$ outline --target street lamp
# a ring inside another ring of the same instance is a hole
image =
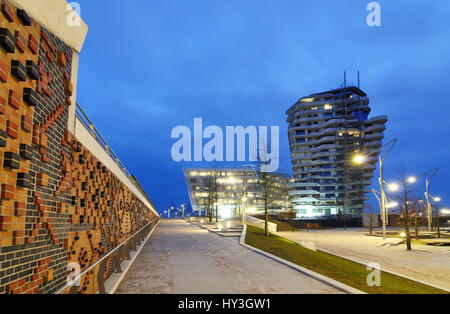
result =
[[[400,186],[396,183],[392,183],[388,185],[388,189],[392,192],[395,192],[399,190],[400,188]]]
[[[360,165],[364,163],[366,159],[364,155],[360,154],[358,154],[354,156],[353,161],[355,164],[359,164]]]
[[[398,202],[391,202],[387,204],[387,209],[389,209],[397,207],[399,205]]]
[[[435,206],[436,212],[436,223],[438,235],[438,238],[440,238],[440,219],[438,206],[437,205]],[[429,194],[426,194],[428,200],[430,199],[436,203],[440,202],[441,200],[441,198],[439,197],[435,197]],[[429,202],[430,204],[432,203],[430,202]]]
[[[388,199],[389,199],[390,203],[386,203],[385,218],[385,222],[387,226],[389,223],[388,209],[394,208],[398,206],[399,204],[391,199],[387,197],[385,198]],[[373,193],[377,199],[381,210],[382,207],[381,196],[381,193],[378,191],[374,189],[373,188]],[[380,212],[380,216],[382,213],[383,212]],[[380,197],[378,196],[379,194],[380,196]],[[385,183],[386,185],[386,182]]]
[[[440,169],[437,167],[423,174],[423,176],[427,176],[426,181],[426,189],[425,194],[427,202],[427,213],[428,231],[431,232],[432,230],[432,209],[429,194],[429,185],[432,179],[438,171]]]
[[[380,189],[381,198],[379,202],[381,206],[380,207],[380,213],[382,217],[383,233],[383,239],[386,239],[386,224],[387,204],[387,200],[384,187],[385,184],[383,176],[383,167],[385,159],[393,148],[397,141],[397,139],[393,139],[380,148],[380,150],[385,147],[389,147],[383,157],[380,151],[379,160],[380,175],[379,179]],[[362,164],[366,159],[368,157],[378,152],[376,151],[368,155],[364,155],[358,154],[354,156],[353,161],[357,164]]]

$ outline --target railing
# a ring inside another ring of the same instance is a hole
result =
[[[80,287],[76,285],[84,275],[88,275],[92,271],[94,271],[95,267],[99,266],[96,281],[98,288],[98,294],[106,294],[105,286],[105,282],[113,273],[122,273],[121,265],[124,260],[131,260],[130,255],[131,251],[136,251],[137,246],[141,244],[156,226],[160,219],[159,217],[154,219],[138,231],[132,235],[93,264],[84,270],[72,280],[67,282],[64,286],[59,289],[55,294],[62,294],[68,291],[69,294],[77,294]],[[111,260],[113,263],[113,271],[107,275],[106,272],[107,265]],[[105,280],[105,273],[107,277]]]
[[[75,113],[76,117],[89,132],[106,153],[110,156],[113,161],[118,165],[121,170],[130,180],[137,188],[137,189],[141,191],[150,204],[153,206],[153,204],[151,200],[146,193],[134,175],[131,175],[124,165],[120,160],[94,125],[79,105],[77,102],[76,109]]]
[[[76,116],[80,121],[87,129],[96,140],[98,143],[119,166],[125,174],[129,177],[131,177],[131,175],[123,164],[116,155],[96,128],[79,105],[77,102],[76,107]]]

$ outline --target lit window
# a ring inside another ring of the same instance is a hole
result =
[[[330,104],[325,104],[324,107],[325,110],[330,110],[334,107]]]

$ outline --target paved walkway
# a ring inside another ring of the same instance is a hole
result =
[[[251,251],[239,245],[237,238],[224,238],[181,220],[163,220],[138,256],[120,285],[116,293],[126,293],[141,294],[145,293],[160,294],[203,294],[207,293],[218,294],[248,294],[281,293],[291,294],[304,293],[341,293],[338,290],[322,283],[261,255]]]
[[[449,289],[450,289],[450,247],[435,247],[423,245],[412,245],[413,251],[407,251],[404,244],[397,246],[382,246],[386,243],[393,243],[398,242],[398,238],[389,238],[384,240],[380,237],[375,237],[367,236],[368,231],[361,228],[356,228],[345,231],[340,229],[330,230],[318,230],[287,232],[278,232],[277,234],[296,242],[314,242],[316,248],[326,250],[349,258],[353,258],[366,264],[373,262],[379,263],[382,269],[391,271]]]

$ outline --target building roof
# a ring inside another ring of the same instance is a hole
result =
[[[314,93],[308,96],[305,96],[301,98],[285,112],[288,116],[290,113],[301,100],[308,98],[318,98],[322,96],[330,94],[330,96],[333,95],[340,94],[346,92],[351,92],[363,97],[367,96],[368,95],[359,88],[354,86],[349,86],[345,88],[341,88],[333,90],[318,93]]]

